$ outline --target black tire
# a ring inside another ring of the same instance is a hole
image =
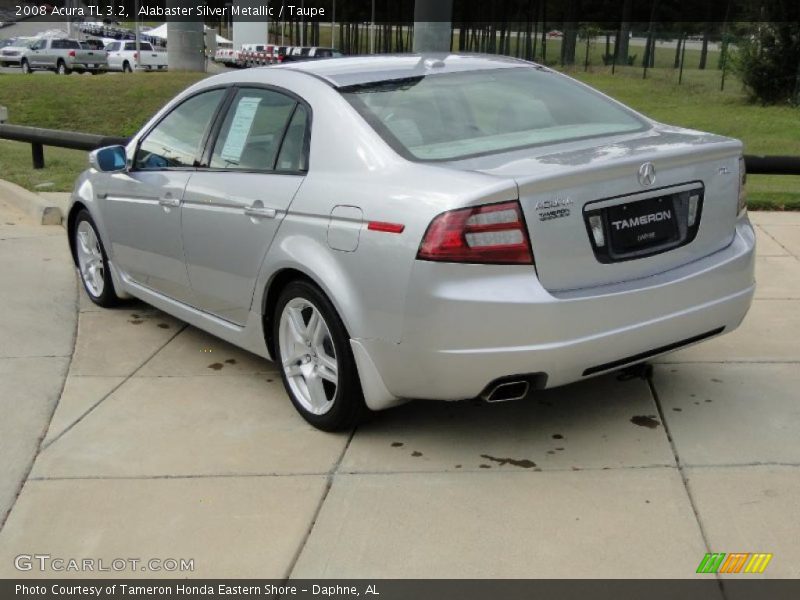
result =
[[[86,292],[91,301],[101,307],[109,308],[120,304],[120,299],[116,293],[108,264],[107,255],[101,239],[99,235],[97,227],[90,214],[87,210],[81,209],[76,216],[70,232],[70,241],[81,281]],[[78,258],[78,246],[79,242],[77,235],[82,222],[88,223],[94,231],[102,257],[103,269],[103,290],[99,295],[95,294],[87,283],[81,270]]]
[[[123,64],[123,73],[130,73],[132,72],[132,68],[129,62],[127,61],[126,60]]]
[[[24,74],[32,74],[32,70],[27,60],[22,60],[20,65],[22,70],[23,75]]]
[[[364,400],[356,365],[350,345],[350,338],[333,305],[317,286],[307,280],[295,280],[286,285],[279,296],[272,319],[275,359],[280,371],[284,386],[295,408],[308,423],[323,431],[340,431],[350,429],[356,425],[369,413]],[[337,363],[337,383],[334,395],[330,401],[332,405],[328,411],[321,415],[315,414],[304,407],[295,395],[288,381],[281,357],[280,340],[280,320],[284,309],[289,302],[299,298],[314,305],[322,316],[328,328]]]

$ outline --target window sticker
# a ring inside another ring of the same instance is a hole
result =
[[[240,162],[242,153],[252,127],[255,115],[261,100],[261,97],[243,97],[238,104],[228,132],[226,140],[220,156],[222,159],[231,164],[237,164]]]

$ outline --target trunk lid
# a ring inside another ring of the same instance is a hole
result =
[[[698,259],[727,246],[733,238],[737,212],[739,158],[743,147],[738,140],[658,124],[649,131],[602,140],[586,140],[479,157],[453,162],[451,166],[514,179],[518,186],[520,200],[530,236],[538,276],[543,286],[550,291],[564,291],[613,283],[650,276]],[[639,169],[651,162],[655,173],[655,181],[640,183]],[[592,231],[589,216],[596,217],[591,222],[602,229],[604,247],[599,245]],[[694,225],[689,227],[690,196],[698,207]]]

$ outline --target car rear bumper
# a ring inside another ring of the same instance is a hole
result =
[[[462,265],[418,261],[415,265],[406,302],[407,309],[403,337],[400,343],[371,339],[353,340],[368,356],[390,398],[368,401],[372,408],[391,405],[391,397],[451,400],[477,397],[494,381],[519,375],[534,375],[541,386],[554,387],[620,368],[736,328],[749,310],[754,291],[754,233],[747,218],[738,223],[732,242],[722,250],[672,270],[638,280],[554,294],[541,287],[530,266]]]

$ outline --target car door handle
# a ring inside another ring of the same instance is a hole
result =
[[[276,217],[277,213],[276,209],[269,208],[263,207],[247,207],[243,209],[246,216],[260,218],[267,218],[271,219]]]
[[[168,207],[175,208],[180,206],[180,199],[170,198],[159,198],[159,204],[163,207]]]

